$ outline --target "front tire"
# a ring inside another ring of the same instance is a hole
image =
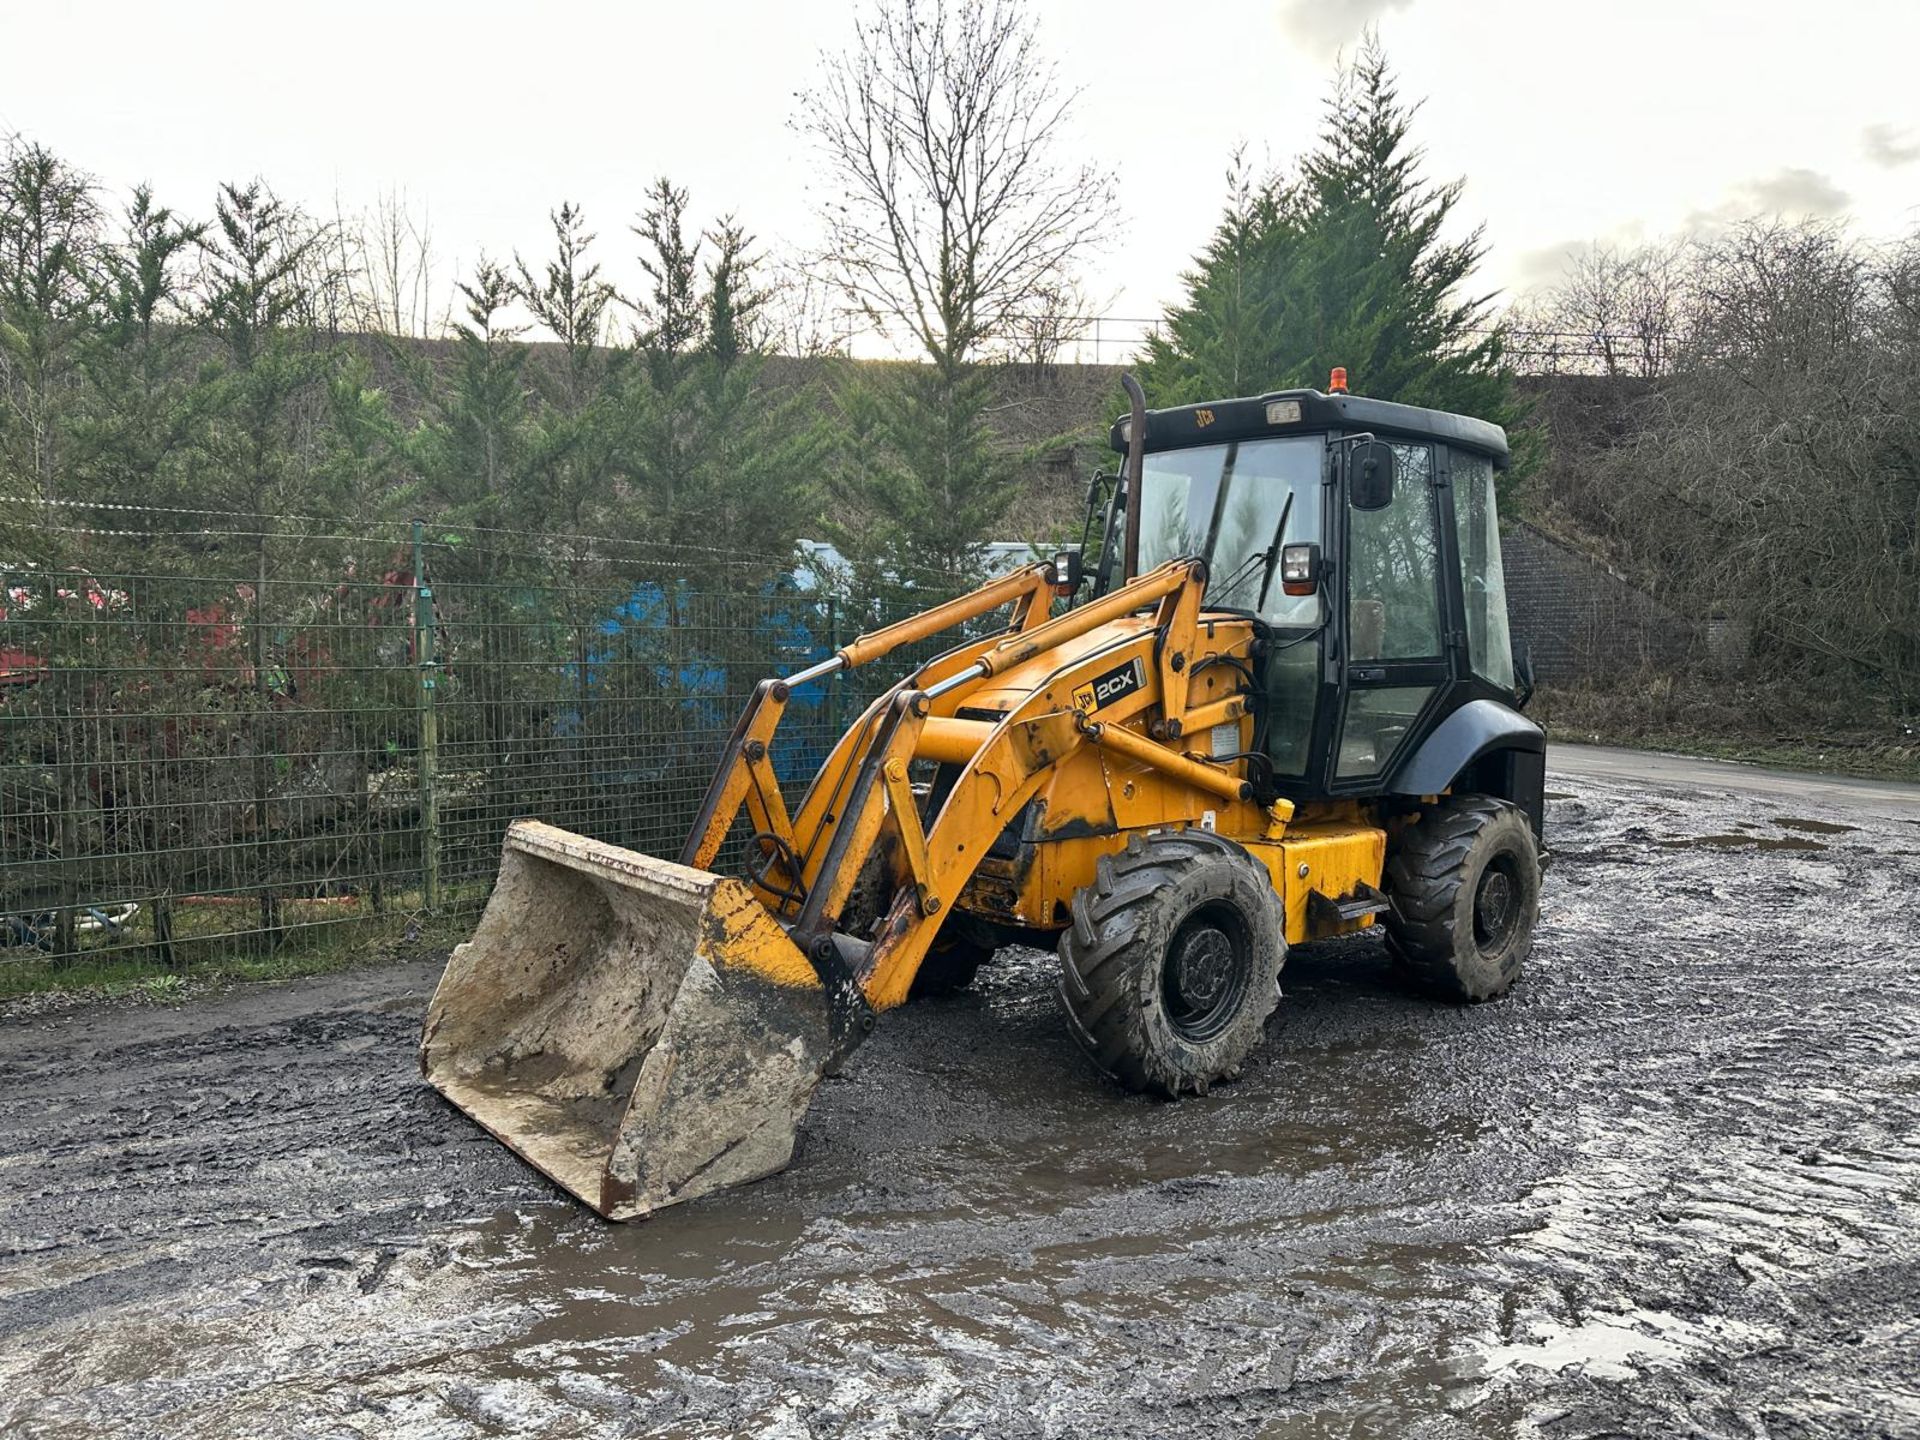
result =
[[[1129,838],[1126,850],[1099,860],[1095,882],[1073,897],[1073,919],[1060,944],[1062,998],[1070,1031],[1099,1069],[1129,1088],[1176,1097],[1236,1076],[1259,1041],[1279,997],[1278,978],[1286,953],[1284,907],[1265,868],[1239,846],[1207,830],[1191,829]]]
[[[1470,794],[1442,800],[1400,836],[1386,864],[1386,888],[1395,905],[1384,917],[1390,953],[1424,985],[1446,998],[1470,1003],[1504,995],[1517,979],[1531,948],[1540,904],[1541,874],[1534,832],[1524,813],[1506,801]]]

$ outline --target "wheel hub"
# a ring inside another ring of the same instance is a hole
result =
[[[1495,945],[1504,940],[1512,924],[1516,900],[1516,888],[1512,877],[1503,869],[1490,867],[1482,877],[1475,898],[1475,922],[1476,938],[1484,945]]]
[[[1211,926],[1196,929],[1187,936],[1175,960],[1175,982],[1179,997],[1192,1012],[1205,1013],[1217,1004],[1230,982],[1235,964],[1234,946],[1228,936]]]

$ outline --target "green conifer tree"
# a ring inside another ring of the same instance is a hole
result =
[[[193,388],[195,339],[192,333],[183,271],[185,263],[205,237],[206,226],[187,222],[156,202],[149,187],[137,187],[127,210],[123,239],[103,250],[97,284],[100,323],[88,333],[80,358],[87,382],[84,410],[75,432],[75,480],[87,494],[125,504],[167,504],[178,495],[178,466],[193,438],[198,413]]]
[[[97,324],[98,271],[101,255],[100,215],[93,182],[41,144],[10,140],[0,154],[0,484],[9,492],[43,501],[48,520],[68,481],[64,466],[77,390],[76,375],[86,337]]]
[[[979,541],[992,537],[1010,507],[1025,474],[1018,455],[1001,444],[984,419],[991,400],[990,378],[982,367],[901,364],[856,375],[844,385],[838,399],[841,418],[839,459],[832,473],[833,502],[826,525],[837,546],[867,569],[890,572],[900,579],[936,578],[955,590],[980,577]]]
[[[1302,160],[1297,176],[1252,183],[1236,158],[1231,201],[1223,219],[1186,279],[1187,297],[1168,312],[1164,332],[1149,342],[1143,374],[1153,403],[1170,404],[1298,386],[1325,387],[1332,367],[1345,367],[1356,393],[1472,415],[1511,426],[1521,418],[1489,312],[1491,297],[1464,291],[1486,248],[1480,229],[1452,241],[1444,237],[1462,192],[1462,181],[1434,185],[1421,177],[1422,153],[1411,134],[1417,106],[1404,102],[1377,36],[1369,36],[1354,60],[1339,71],[1316,147]]]
[[[634,399],[639,431],[633,457],[653,536],[676,545],[726,549],[740,556],[772,557],[783,567],[795,541],[817,512],[817,474],[825,447],[822,423],[808,397],[768,382],[763,306],[752,237],[729,217],[704,237],[689,234],[686,192],[662,178],[653,188],[636,233],[645,242],[641,262],[653,282],[634,341],[642,382]]]
[[[542,524],[536,489],[530,477],[533,441],[527,349],[503,314],[514,298],[513,282],[504,267],[482,258],[470,278],[456,285],[465,316],[453,325],[453,359],[444,372],[420,363],[412,367],[426,415],[406,443],[408,458],[418,478],[401,497],[410,512],[430,514],[455,526],[535,530]]]
[[[527,370],[541,403],[533,410],[530,461],[550,527],[574,533],[626,529],[630,508],[617,504],[626,477],[632,437],[631,414],[623,372],[627,355],[623,349],[608,344],[609,311],[618,296],[589,255],[595,240],[578,205],[564,204],[551,215],[555,251],[537,270],[516,257],[514,293],[557,343],[552,352],[536,354]]]
[[[341,498],[321,492],[313,465],[327,397],[327,381],[339,354],[316,327],[315,259],[324,255],[322,232],[257,181],[221,186],[204,249],[207,263],[197,323],[214,348],[195,400],[202,417],[198,461],[191,469],[182,499],[190,504],[261,517],[323,514]]]

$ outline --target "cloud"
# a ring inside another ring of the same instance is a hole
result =
[[[1315,57],[1329,59],[1342,50],[1350,50],[1365,29],[1392,12],[1407,9],[1414,0],[1279,0],[1278,10],[1281,32],[1294,44]]]
[[[1640,251],[1663,244],[1664,237],[1650,238],[1643,222],[1633,219],[1609,227],[1597,234],[1567,238],[1552,244],[1519,251],[1494,268],[1502,275],[1509,291],[1517,295],[1557,285],[1583,263],[1602,256],[1630,257]]]
[[[1873,164],[1886,168],[1898,168],[1920,159],[1920,140],[1915,139],[1911,132],[1883,122],[1868,125],[1863,132],[1862,141],[1865,154]]]
[[[1744,220],[1762,216],[1817,219],[1831,219],[1846,212],[1852,196],[1826,174],[1803,167],[1785,167],[1769,175],[1735,184],[1720,205],[1690,214],[1685,228],[1701,232],[1715,231]]]
[[[1570,241],[1520,252],[1508,267],[1511,289],[1521,293],[1554,284],[1563,278],[1578,256],[1591,242],[1580,240]]]
[[[1740,188],[1762,210],[1776,213],[1829,217],[1845,211],[1851,197],[1825,174],[1801,167],[1788,167],[1775,172],[1772,176],[1749,182]]]

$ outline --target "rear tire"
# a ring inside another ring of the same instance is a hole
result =
[[[1390,954],[1428,989],[1453,1000],[1476,1003],[1503,995],[1518,978],[1531,948],[1540,905],[1541,877],[1535,833],[1523,812],[1508,802],[1472,794],[1442,800],[1400,836],[1385,866],[1386,887],[1395,908],[1383,916]]]
[[[1073,897],[1073,921],[1060,942],[1061,993],[1070,1031],[1098,1068],[1128,1088],[1178,1097],[1235,1077],[1258,1044],[1279,997],[1278,977],[1286,955],[1284,906],[1265,867],[1239,846],[1207,830],[1191,829],[1130,838],[1124,852],[1100,858],[1094,883]]]

